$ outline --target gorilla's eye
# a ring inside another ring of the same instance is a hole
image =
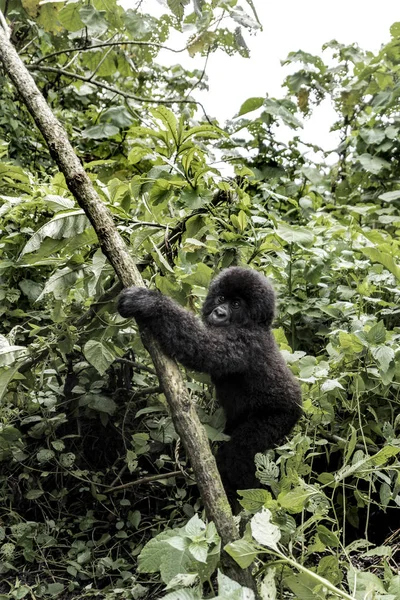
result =
[[[225,297],[222,295],[221,295],[217,297],[217,300],[218,304],[221,304],[225,302]]]
[[[232,309],[236,310],[241,308],[241,303],[239,299],[234,299],[233,301],[232,299],[231,305]]]

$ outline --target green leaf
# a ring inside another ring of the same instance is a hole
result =
[[[160,178],[154,182],[151,188],[150,195],[150,202],[156,206],[166,202],[171,196],[171,192],[172,184],[170,181]]]
[[[364,347],[362,343],[358,337],[354,334],[341,331],[339,334],[339,342],[341,347],[345,352],[347,354],[357,354],[362,352]]]
[[[77,209],[70,211],[56,214],[52,219],[32,235],[30,239],[22,249],[20,256],[33,252],[39,249],[41,244],[45,238],[50,238],[58,240],[64,238],[71,238],[81,233],[91,225],[83,210]]]
[[[302,245],[308,247],[312,245],[315,241],[315,237],[311,230],[303,227],[286,224],[280,224],[275,230],[275,234],[281,239],[291,244],[297,244]]]
[[[253,97],[248,99],[242,104],[240,108],[237,116],[241,116],[248,113],[253,111],[256,110],[262,106],[264,102],[264,98],[262,97]]]
[[[377,262],[381,264],[398,279],[400,280],[400,268],[395,261],[392,255],[386,252],[381,251],[376,248],[369,247],[361,248],[361,252],[372,259],[373,262]]]
[[[73,287],[79,275],[77,271],[73,271],[68,267],[58,270],[49,278],[44,287],[43,291],[37,300],[39,301],[43,299],[45,295],[52,293],[55,299],[61,300],[65,299]]]
[[[109,123],[104,123],[98,125],[92,126],[85,129],[81,132],[82,136],[91,139],[106,139],[115,135],[119,134],[119,128]]]
[[[383,169],[389,169],[391,165],[385,160],[375,156],[365,153],[358,157],[358,159],[362,166],[366,171],[376,175]]]
[[[385,446],[374,455],[368,459],[368,462],[375,466],[375,467],[379,466],[383,466],[387,464],[387,463],[392,457],[397,456],[400,451],[400,447],[396,446],[388,445]]]
[[[76,455],[71,452],[67,452],[69,453],[62,453],[59,458],[60,463],[63,467],[68,469],[72,467],[75,461],[75,456]]]
[[[96,340],[90,340],[84,345],[83,352],[86,359],[91,365],[95,367],[98,372],[102,375],[104,374],[114,360],[115,358],[114,354],[101,342]]]
[[[335,548],[340,547],[340,541],[337,535],[330,530],[322,524],[317,524],[317,532],[321,540],[326,546]]]
[[[298,486],[293,489],[287,492],[282,492],[279,494],[277,499],[279,504],[285,509],[294,514],[302,512],[303,508],[310,497],[315,494],[315,489],[308,489],[301,486]]]
[[[386,342],[386,329],[382,320],[373,325],[369,331],[365,335],[365,339],[371,344],[377,345]]]
[[[396,191],[387,192],[382,194],[378,196],[378,198],[386,202],[392,202],[396,200],[400,199],[400,190],[396,190]]]
[[[208,547],[208,543],[205,541],[201,541],[197,542],[189,543],[188,549],[193,558],[198,561],[204,563],[208,562],[207,561]]]
[[[87,27],[89,35],[95,37],[100,36],[108,30],[109,26],[102,16],[100,12],[95,9],[93,5],[89,4],[80,8],[79,13],[81,19],[85,26]]]
[[[84,25],[81,19],[80,14],[81,5],[76,2],[70,2],[61,9],[58,14],[58,18],[63,26],[67,31],[74,32],[83,29]]]
[[[272,514],[270,510],[264,507],[260,512],[255,514],[252,518],[250,524],[253,538],[260,544],[277,551],[279,550],[277,545],[281,537],[281,534],[279,528],[271,522]]]
[[[54,598],[59,595],[64,591],[65,587],[65,586],[60,583],[49,583],[47,586],[47,592],[50,596],[50,597]]]
[[[169,264],[155,243],[151,238],[150,240],[151,244],[152,244],[158,258],[160,262],[164,267],[167,271],[173,273],[173,269]]]
[[[25,496],[28,500],[35,500],[42,496],[44,493],[44,491],[39,489],[32,489],[27,492]]]
[[[70,210],[74,208],[75,204],[74,200],[61,196],[53,194],[49,194],[45,196],[44,200],[49,206],[49,208],[55,212],[58,212],[62,210]]]
[[[239,565],[243,569],[249,567],[258,555],[259,551],[256,546],[251,543],[247,541],[242,539],[233,542],[225,546],[225,550]]]
[[[52,450],[48,449],[41,449],[38,453],[37,451],[36,457],[39,463],[45,463],[50,461],[54,458],[55,454]]]
[[[268,505],[275,501],[272,500],[272,496],[270,492],[264,489],[254,489],[252,490],[242,490],[238,491],[238,494],[243,497],[239,501],[242,507],[250,512],[254,513],[259,511],[264,505]]]
[[[147,543],[142,550],[138,558],[138,571],[142,573],[155,573],[159,571],[161,567],[161,564],[167,552],[171,551],[171,547],[167,543],[168,539],[177,534],[172,530],[168,530],[158,535]]]
[[[290,575],[284,578],[284,582],[295,595],[296,599],[307,600],[326,600],[327,596],[323,590],[317,590],[320,585],[309,573],[300,573],[295,575]]]
[[[392,361],[394,361],[395,355],[394,350],[387,346],[379,346],[371,349],[371,351],[373,356],[378,363],[380,368],[383,372],[387,372]]]
[[[271,98],[266,98],[264,101],[264,112],[272,116],[280,118],[285,124],[292,128],[303,128],[302,122],[298,119],[279,101],[275,100]],[[295,106],[296,105],[292,104],[293,108],[295,111]]]

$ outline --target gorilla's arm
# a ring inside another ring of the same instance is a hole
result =
[[[249,366],[249,348],[244,334],[240,337],[235,330],[229,331],[225,328],[208,328],[196,317],[169,298],[156,291],[149,290],[145,288],[133,287],[123,291],[119,299],[118,310],[123,317],[135,317],[138,322],[150,330],[168,356],[174,358],[187,367],[194,370],[205,372],[217,377],[229,373],[239,373],[247,370]]]

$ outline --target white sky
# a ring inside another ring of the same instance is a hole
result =
[[[250,59],[226,56],[222,51],[210,55],[207,68],[209,91],[193,95],[204,104],[207,113],[212,117],[217,117],[221,124],[236,114],[244,100],[253,96],[263,96],[282,97],[280,86],[287,72],[279,63],[290,51],[303,50],[324,57],[321,49],[323,44],[333,39],[345,44],[357,43],[363,49],[377,51],[382,44],[390,40],[389,28],[395,22],[400,20],[400,0],[382,0],[378,2],[370,0],[335,0],[330,2],[321,0],[253,0],[264,31],[250,37],[247,31],[243,30],[244,37],[250,50]],[[328,131],[335,115],[328,102],[317,110],[306,126],[301,138],[320,145],[326,149],[335,147],[338,139]],[[188,69],[203,68],[204,59],[198,57],[192,58],[183,53],[178,55],[164,51],[160,55],[160,60],[168,64],[180,63]],[[143,0],[142,9],[156,15],[167,12],[162,6],[166,0]],[[185,38],[177,33],[167,44],[179,49],[185,46]],[[134,0],[121,0],[125,8],[136,5]],[[245,0],[238,1],[249,15],[251,11]]]

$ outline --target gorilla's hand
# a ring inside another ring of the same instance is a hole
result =
[[[157,306],[161,297],[158,292],[141,287],[131,287],[122,291],[118,301],[118,311],[124,318],[131,317],[147,318],[152,316],[157,310]]]

